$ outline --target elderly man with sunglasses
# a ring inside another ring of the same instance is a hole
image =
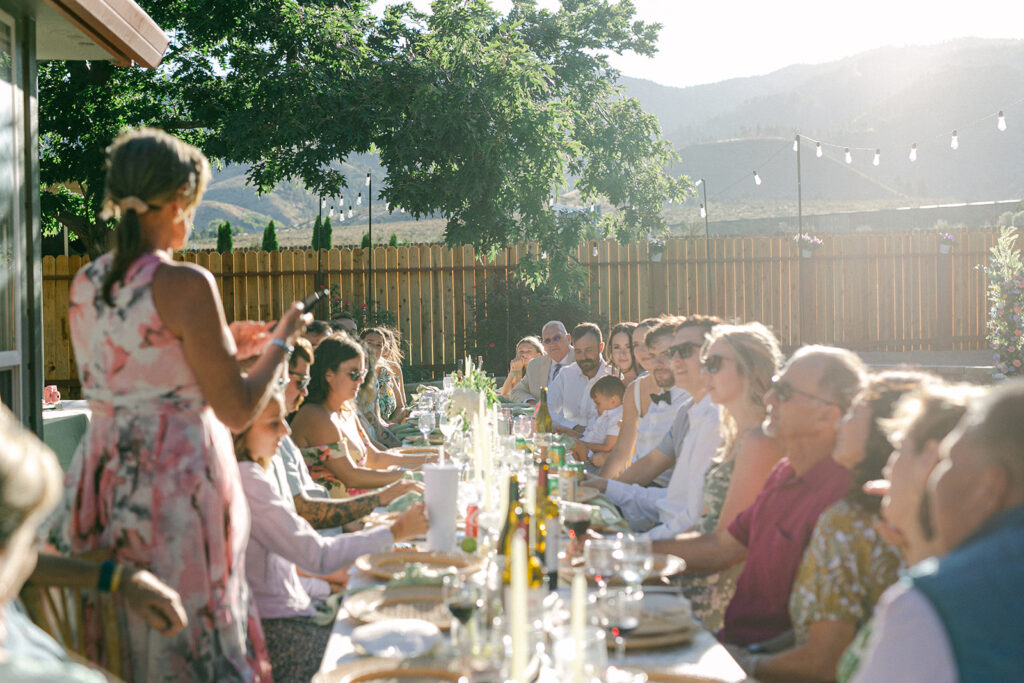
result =
[[[296,513],[305,519],[315,528],[328,535],[340,533],[342,525],[357,521],[381,505],[386,505],[408,491],[422,490],[422,484],[410,481],[399,481],[379,490],[346,499],[332,499],[324,487],[314,482],[300,451],[288,434],[281,441],[276,456],[271,461],[273,479],[282,493],[291,492],[283,498],[293,500]],[[290,413],[295,411],[308,393],[309,369],[313,359],[313,348],[307,340],[299,339],[289,360],[284,389],[285,408]]]
[[[562,321],[549,321],[542,329],[541,336],[545,354],[533,359],[528,363],[523,377],[511,391],[510,398],[515,402],[535,403],[540,400],[542,389],[548,386],[564,369],[575,361],[575,355],[572,346],[572,339]]]
[[[622,473],[617,480],[593,479],[584,483],[604,492],[619,508],[634,530],[650,530],[649,536],[653,541],[669,538],[693,525],[701,515],[704,473],[721,443],[719,411],[707,395],[706,383],[701,374],[700,350],[714,325],[721,323],[721,319],[710,316],[691,316],[680,322],[671,324],[671,335],[654,336],[657,328],[649,333],[647,344],[655,360],[655,368],[667,368],[676,383],[672,389],[679,392],[675,411],[669,414],[669,423],[662,427],[659,444]],[[668,485],[663,488],[650,485],[663,476]]]
[[[789,595],[806,546],[820,513],[847,493],[850,472],[830,458],[835,444],[837,423],[864,382],[865,368],[858,356],[848,350],[822,346],[807,346],[796,351],[765,397],[767,408],[764,431],[778,440],[785,455],[772,471],[755,502],[738,516],[726,530],[718,530],[707,535],[687,534],[653,544],[656,552],[670,552],[686,559],[688,573],[718,572],[745,560],[746,564],[737,581],[736,592],[725,613],[724,626],[718,637],[726,643],[748,646],[783,636],[792,629],[788,611]]]

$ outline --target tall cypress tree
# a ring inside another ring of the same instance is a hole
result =
[[[320,249],[321,218],[318,213],[314,223],[311,247],[314,251]]]
[[[372,246],[371,238],[369,232],[363,234],[360,247],[363,249],[371,248]]]
[[[261,249],[266,252],[277,251],[279,250],[279,246],[276,231],[276,227],[274,221],[270,220],[263,233],[263,236]]]
[[[216,251],[219,253],[231,253],[233,250],[233,242],[232,227],[229,221],[225,221],[219,225],[217,232],[217,242]]]
[[[329,216],[324,221],[321,227],[319,241],[320,249],[332,249],[333,231],[330,218]]]

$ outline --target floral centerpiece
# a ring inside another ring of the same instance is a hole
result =
[[[489,409],[497,405],[499,401],[494,377],[489,376],[482,368],[474,364],[471,358],[467,356],[462,375],[455,378],[455,387],[452,397],[451,404],[452,410],[463,412],[467,417],[479,411],[482,397],[484,406]]]
[[[799,233],[794,236],[794,241],[801,250],[802,257],[810,258],[813,252],[823,248],[823,240],[817,236],[807,233]]]
[[[952,245],[955,243],[955,238],[951,233],[943,232],[939,234],[940,241],[939,248],[942,254],[950,253]]]
[[[1022,329],[1022,309],[1024,305],[1024,262],[1017,247],[1017,230],[1011,226],[1002,230],[996,245],[991,248],[989,262],[985,269],[988,280],[988,298],[990,306],[987,324],[987,337],[994,354],[995,378],[1000,379],[1024,375],[1024,333]]]
[[[657,262],[661,260],[666,249],[666,240],[662,237],[656,236],[652,234],[648,236],[648,251],[650,259]]]

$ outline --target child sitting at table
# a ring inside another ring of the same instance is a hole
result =
[[[590,389],[590,395],[598,411],[597,417],[591,420],[581,438],[575,442],[572,451],[576,460],[584,462],[588,470],[596,471],[603,463],[607,453],[613,449],[617,441],[623,412],[622,401],[626,385],[617,377],[609,375],[597,380]]]

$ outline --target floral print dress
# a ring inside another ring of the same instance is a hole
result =
[[[394,414],[397,407],[397,401],[392,380],[393,376],[390,370],[382,364],[378,366],[377,379],[377,397],[381,415],[384,420],[388,420]]]
[[[335,443],[308,447],[300,449],[301,453],[313,480],[318,484],[325,487],[333,498],[342,498],[365,493],[367,489],[350,488],[328,469],[327,464],[331,461],[354,455],[353,460],[358,467],[366,464],[366,448],[359,431],[357,410],[351,405],[344,405],[338,415],[339,419],[338,426],[342,439]]]
[[[110,253],[83,267],[75,277],[70,292],[69,324],[84,395],[93,411],[90,426],[66,475],[64,499],[51,523],[55,543],[65,552],[76,554],[99,550],[109,552],[119,563],[147,569],[179,592],[188,617],[189,626],[174,638],[165,638],[128,611],[122,633],[126,678],[142,681],[231,681],[270,680],[270,670],[260,623],[245,577],[244,559],[251,521],[228,429],[214,416],[185,358],[182,343],[162,324],[150,294],[153,274],[163,261],[154,254],[143,255],[129,267],[123,286],[115,286],[113,308],[102,300],[102,283],[111,261]],[[87,639],[99,650],[102,631],[97,619]]]

